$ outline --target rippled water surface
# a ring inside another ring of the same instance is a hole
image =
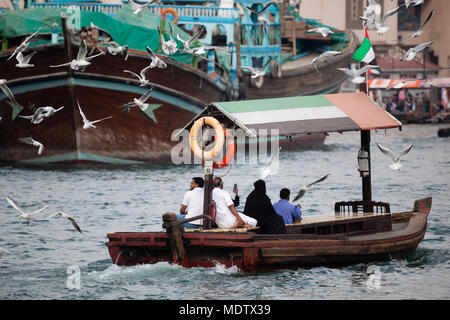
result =
[[[162,222],[161,215],[166,212],[177,212],[192,177],[202,175],[201,166],[133,166],[123,167],[101,166],[0,167],[0,299],[250,299],[450,299],[450,200],[448,190],[450,174],[450,138],[438,138],[436,125],[406,125],[402,131],[395,130],[372,132],[372,168],[373,200],[390,202],[392,213],[411,209],[415,199],[432,196],[433,204],[424,241],[406,259],[355,265],[338,269],[321,267],[309,269],[284,270],[268,273],[247,273],[235,268],[226,268],[219,264],[214,268],[186,268],[166,263],[120,268],[112,263],[105,245],[107,233],[121,231],[160,231]],[[280,153],[280,171],[267,179],[268,193],[273,202],[278,201],[278,191],[286,186],[292,191],[329,173],[329,177],[304,196],[302,203],[304,215],[333,211],[335,201],[361,199],[361,180],[358,175],[356,158],[360,141],[359,132],[329,135],[323,147],[319,149]],[[234,183],[238,183],[242,203],[252,188],[252,183],[258,179],[260,166],[235,164],[224,178],[226,190],[230,192]],[[404,166],[397,173],[389,169],[390,160],[375,147],[377,142],[393,150],[401,150],[411,143],[415,146],[402,162]],[[49,207],[27,226],[25,221],[17,218],[16,212],[4,199],[12,196],[28,213],[45,205]],[[75,231],[67,220],[59,219],[45,220],[47,216],[56,211],[63,211],[73,216],[85,233],[81,234]],[[369,286],[369,266],[378,266],[381,277],[378,287]],[[72,270],[80,270],[79,290],[73,277]]]

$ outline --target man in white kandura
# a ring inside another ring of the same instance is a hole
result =
[[[238,213],[234,206],[233,201],[229,193],[221,189],[220,186],[223,180],[219,177],[214,177],[214,188],[212,194],[212,198],[215,203],[215,221],[219,228],[225,228],[229,229],[240,228],[251,228],[256,226],[257,220],[246,215],[242,213]]]
[[[180,221],[194,217],[203,214],[204,190],[203,191],[204,182],[203,178],[199,177],[195,177],[191,180],[190,187],[190,191],[186,192],[181,205],[180,212],[177,216]],[[198,219],[190,222],[184,223],[182,227],[191,228],[197,228],[203,225],[202,219]]]

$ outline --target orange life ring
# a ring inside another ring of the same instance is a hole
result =
[[[228,129],[224,129],[224,133],[226,140],[225,138],[227,152],[223,159],[218,163],[214,160],[213,167],[217,169],[225,167],[226,166],[233,160],[235,152],[236,152],[236,146],[234,142],[234,138],[230,131]]]
[[[171,8],[166,8],[162,10],[160,14],[162,16],[166,15],[168,13],[172,13],[172,14],[174,17],[173,23],[177,23],[178,19],[178,14],[175,9]]]
[[[222,149],[224,142],[224,131],[222,126],[218,120],[212,117],[206,116],[208,117],[203,117],[195,121],[190,131],[190,147],[193,152],[198,158],[206,160],[211,160],[219,154]],[[197,140],[197,136],[201,127],[207,124],[212,126],[215,131],[215,135],[217,136],[215,145],[213,149],[209,151],[205,152],[201,149],[199,145]]]

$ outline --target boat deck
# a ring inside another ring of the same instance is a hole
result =
[[[359,212],[357,213],[337,213],[321,214],[304,216],[301,222],[297,222],[286,226],[298,226],[311,225],[319,223],[330,222],[345,222],[357,219],[366,218],[377,216],[387,216],[392,214],[386,213]],[[258,230],[259,226],[254,228],[245,228],[231,229],[215,228],[206,230],[202,230],[202,228],[185,228],[185,232],[235,232],[239,233]]]

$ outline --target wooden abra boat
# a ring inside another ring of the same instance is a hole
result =
[[[431,208],[431,198],[416,201],[412,210],[408,212],[398,213],[383,212],[375,213],[366,213],[358,211],[339,212],[329,215],[306,216],[300,223],[287,226],[287,234],[268,235],[259,233],[259,228],[230,230],[219,229],[188,231],[181,232],[182,243],[176,250],[172,250],[176,236],[171,233],[161,232],[120,232],[108,234],[109,242],[106,244],[113,262],[118,265],[129,266],[140,264],[152,264],[163,261],[174,262],[186,267],[213,267],[219,263],[227,267],[236,266],[244,271],[265,271],[283,268],[291,268],[321,266],[338,266],[403,257],[418,246],[425,234],[428,215]],[[336,204],[342,211],[346,206],[363,208],[364,202],[345,203]],[[372,203],[375,210],[386,210],[385,204]],[[168,215],[163,216],[165,223],[173,223],[174,216]],[[168,228],[173,232],[178,232]]]
[[[283,268],[309,267],[318,265],[335,266],[400,257],[415,249],[423,239],[432,202],[431,198],[416,200],[411,211],[392,214],[388,203],[371,201],[370,147],[370,130],[402,127],[401,123],[383,110],[364,93],[355,93],[228,102],[214,102],[184,127],[191,128],[191,137],[196,137],[195,132],[206,116],[213,116],[226,128],[237,126],[243,130],[271,129],[276,123],[281,128],[280,135],[361,130],[361,147],[358,152],[358,169],[362,178],[362,201],[335,202],[334,213],[303,217],[303,221],[287,226],[287,234],[262,234],[258,227],[249,229],[211,229],[211,200],[212,163],[208,169],[208,159],[205,151],[205,202],[203,215],[186,220],[188,221],[203,217],[203,227],[196,229],[184,229],[173,213],[163,214],[163,227],[167,230],[159,232],[119,232],[107,234],[109,240],[106,244],[113,262],[124,266],[165,261],[188,267],[211,267],[219,263],[229,267],[234,265],[245,271],[262,271]],[[252,111],[243,113],[243,109]]]

